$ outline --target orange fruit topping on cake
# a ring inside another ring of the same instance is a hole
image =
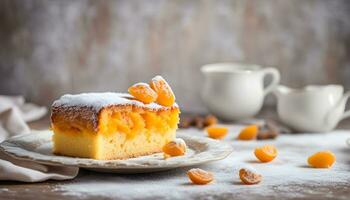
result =
[[[142,102],[147,104],[152,102],[156,101],[156,100],[158,96],[157,94],[148,84],[144,83],[137,83],[132,86],[128,88],[128,92],[138,100]]]
[[[156,102],[161,105],[166,106],[170,106],[175,103],[175,98],[174,94],[172,90],[166,81],[160,76],[155,76],[150,82],[150,87],[156,92],[158,96]]]
[[[118,159],[124,159],[161,152],[164,145],[175,139],[180,110],[176,103],[166,106],[146,100],[147,104],[128,94],[118,93],[84,93],[75,95],[65,95],[54,102],[52,106],[51,123],[53,133],[53,152],[57,154],[68,156],[90,158],[103,160]],[[136,98],[145,99],[144,96]]]

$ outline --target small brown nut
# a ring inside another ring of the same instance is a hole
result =
[[[194,126],[195,126],[199,129],[203,129],[204,127],[204,118],[200,116],[196,116],[194,119]]]
[[[214,115],[207,115],[204,120],[204,126],[206,127],[211,126],[217,124],[218,120]]]
[[[260,126],[259,125],[259,129],[257,137],[258,140],[272,139],[276,138],[279,134],[279,131],[276,125],[271,121],[267,121],[264,125]]]
[[[194,121],[193,117],[181,117],[180,120],[179,127],[182,128],[188,128],[193,125]]]
[[[257,184],[262,181],[262,176],[254,169],[251,167],[244,167],[246,168],[241,168],[239,171],[239,176],[241,180],[243,183],[248,185]]]
[[[258,140],[261,140],[270,139],[270,132],[268,131],[259,131],[257,137]]]

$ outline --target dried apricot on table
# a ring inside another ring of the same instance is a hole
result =
[[[168,143],[165,146],[164,145],[162,151],[163,149],[164,156],[165,158],[170,157],[181,156],[185,154],[186,152],[186,144],[183,139],[177,138],[172,141]]]
[[[330,168],[334,163],[336,159],[335,155],[332,152],[328,151],[321,151],[314,154],[308,158],[308,164],[313,167],[316,168]]]
[[[238,139],[241,140],[251,140],[256,139],[257,135],[259,130],[257,125],[251,125],[246,127],[240,132],[239,136],[238,134]]]
[[[156,101],[156,100],[158,96],[157,94],[148,84],[144,83],[137,83],[128,88],[128,92],[138,100],[142,102],[147,104]]]
[[[214,177],[212,173],[198,168],[193,168],[187,172],[187,174],[190,180],[195,184],[202,185],[210,183],[212,180],[213,182]]]
[[[262,162],[269,162],[273,160],[277,155],[277,149],[272,145],[265,145],[261,147],[257,147],[254,152],[255,156]]]
[[[224,138],[227,134],[228,132],[228,128],[219,126],[211,126],[206,129],[207,132],[209,137],[215,139],[220,139]]]
[[[243,183],[248,185],[257,184],[261,181],[262,177],[256,170],[250,167],[244,167],[246,168],[241,168],[239,171],[239,176],[240,178]]]
[[[160,76],[155,76],[150,82],[150,87],[156,92],[158,96],[156,102],[161,105],[166,106],[171,106],[174,104],[175,100],[175,96],[171,88],[167,82]]]

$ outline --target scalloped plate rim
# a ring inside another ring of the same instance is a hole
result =
[[[178,133],[178,137],[183,138],[186,142],[190,141],[194,142],[203,143],[207,145],[212,145],[208,151],[202,151],[199,153],[219,152],[219,156],[209,156],[206,158],[194,159],[186,159],[186,157],[180,158],[178,162],[159,164],[161,165],[118,165],[117,162],[130,161],[130,159],[122,160],[97,160],[85,158],[78,158],[54,155],[46,155],[38,152],[27,150],[15,143],[19,141],[19,140],[28,137],[33,137],[37,134],[41,134],[43,132],[52,132],[48,130],[43,130],[41,131],[31,131],[31,133],[17,136],[11,138],[5,141],[0,144],[0,150],[9,155],[17,159],[35,162],[47,165],[58,166],[65,166],[78,167],[96,170],[134,170],[132,169],[139,170],[143,169],[148,170],[161,170],[181,167],[185,167],[202,164],[215,161],[221,160],[229,156],[233,152],[233,148],[228,144],[224,142],[202,137],[185,135],[185,133],[179,134]],[[59,158],[65,160],[78,160],[83,162],[86,161],[86,164],[82,163],[68,164],[70,163],[50,159],[47,157]],[[40,154],[42,156],[47,159],[37,158],[36,154]],[[12,150],[19,151],[23,153],[15,152]],[[214,147],[218,148],[217,150],[213,150]],[[187,160],[191,162],[182,162]],[[90,162],[96,162],[94,163],[88,163]],[[116,163],[113,165],[110,163]]]

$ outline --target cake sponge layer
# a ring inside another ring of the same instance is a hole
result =
[[[175,138],[175,131],[169,131],[169,132],[160,134],[155,132],[151,134],[146,132],[137,134],[138,135],[128,140],[123,133],[116,132],[107,136],[97,134],[99,135],[88,134],[87,136],[83,136],[84,134],[75,135],[63,133],[55,133],[53,137],[54,143],[54,153],[56,154],[77,157],[82,157],[103,160],[120,159],[124,159],[161,152],[162,147],[167,143]]]

